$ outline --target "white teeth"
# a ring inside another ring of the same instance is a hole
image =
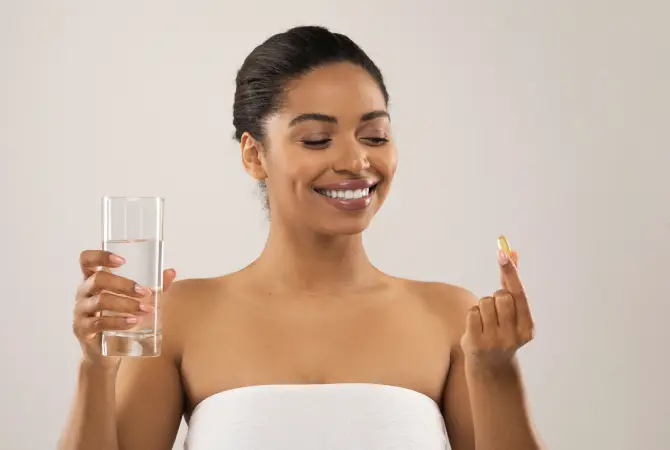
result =
[[[318,192],[322,194],[331,198],[336,198],[349,200],[354,199],[359,199],[363,197],[367,197],[370,193],[370,188],[364,188],[366,189],[348,190],[318,190]]]

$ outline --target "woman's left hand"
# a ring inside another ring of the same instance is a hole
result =
[[[527,297],[517,271],[518,256],[517,252],[511,252],[511,259],[504,251],[498,250],[498,261],[501,272],[501,282],[503,289],[497,291],[491,296],[481,298],[478,303],[469,310],[467,316],[466,331],[461,340],[461,344],[467,363],[475,367],[486,369],[496,369],[510,364],[517,350],[534,338],[534,325]]]

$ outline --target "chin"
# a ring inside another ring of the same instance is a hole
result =
[[[320,234],[331,236],[351,236],[360,234],[367,229],[371,221],[371,217],[364,217],[356,218],[352,217],[350,218],[343,218],[329,221],[326,223],[315,224],[314,229]]]

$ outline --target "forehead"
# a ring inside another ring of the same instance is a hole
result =
[[[289,114],[296,114],[310,112],[317,112],[335,116],[360,115],[370,111],[379,110],[387,110],[383,94],[377,83],[366,70],[353,64],[344,62],[331,64],[316,69],[298,78],[287,83],[284,98],[283,111]]]

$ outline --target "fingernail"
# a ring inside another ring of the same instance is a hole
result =
[[[125,263],[126,262],[124,258],[120,256],[113,254],[111,254],[110,257],[110,261],[116,264],[118,264],[120,265]]]
[[[126,323],[133,324],[138,322],[138,318],[136,317],[127,317],[125,320]]]
[[[146,296],[150,294],[150,290],[138,284],[135,284],[135,288],[134,288],[136,293],[143,296]]]
[[[504,235],[500,235],[498,238],[498,248],[503,251],[507,254],[509,255],[511,252],[511,248],[508,241]]]
[[[150,313],[154,312],[154,307],[151,305],[143,303],[140,303],[139,308],[142,311],[146,313]]]
[[[509,258],[506,252],[503,252],[505,251],[499,249],[498,252],[498,261],[500,265],[505,265],[509,262]]]

